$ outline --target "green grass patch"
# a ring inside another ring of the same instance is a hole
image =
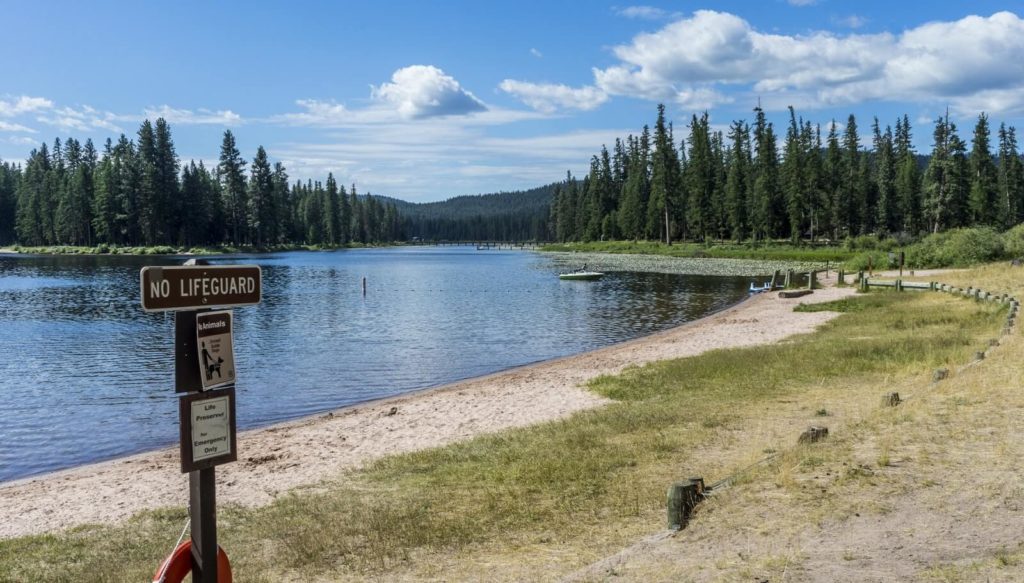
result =
[[[220,515],[221,542],[233,560],[236,580],[259,581],[379,576],[435,553],[472,552],[489,544],[513,546],[545,535],[566,544],[588,544],[595,531],[639,520],[661,524],[666,484],[679,479],[680,468],[700,468],[708,463],[693,452],[730,434],[742,420],[762,414],[765,401],[828,385],[830,379],[862,378],[868,384],[893,375],[927,374],[936,365],[967,361],[980,342],[1000,326],[1003,309],[988,303],[967,302],[944,294],[868,293],[828,306],[845,312],[815,332],[780,344],[709,352],[695,357],[659,362],[593,380],[591,389],[618,402],[557,421],[481,437],[444,447],[384,458],[340,483],[285,495],[264,508],[225,508]],[[185,519],[183,510],[144,513],[122,526],[85,528],[66,533],[0,541],[0,581],[103,581],[144,580],[169,551]]]
[[[813,304],[800,304],[794,308],[795,312],[809,313],[830,311],[844,313],[859,312],[884,308],[891,304],[892,296],[884,292],[865,294],[833,301]]]

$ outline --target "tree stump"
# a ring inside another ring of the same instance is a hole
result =
[[[900,404],[901,400],[898,392],[889,392],[884,395],[882,399],[882,407],[894,407]]]
[[[686,482],[676,482],[669,487],[667,498],[667,525],[669,529],[680,530],[685,527],[694,508],[704,498],[704,487],[703,478],[691,478]]]
[[[949,370],[945,368],[939,368],[934,371],[933,376],[933,382],[943,381],[949,377]]]
[[[812,426],[799,436],[798,440],[798,444],[813,443],[826,439],[828,435],[828,427]]]

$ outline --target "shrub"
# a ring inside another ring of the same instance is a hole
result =
[[[1005,253],[1003,239],[995,230],[987,227],[961,228],[930,235],[907,250],[907,264],[917,268],[960,267],[1002,259]]]
[[[1017,258],[1024,257],[1024,224],[1020,224],[1003,233],[1003,242],[1005,255],[1010,258]]]
[[[866,251],[858,254],[844,262],[844,269],[849,272],[864,270],[865,271],[869,270],[869,265],[876,270],[882,270],[890,268],[890,261],[887,251]]]
[[[881,238],[876,235],[862,235],[855,237],[848,237],[843,244],[844,248],[850,251],[871,251],[875,250],[884,251],[891,251],[900,245],[902,241],[892,238]]]

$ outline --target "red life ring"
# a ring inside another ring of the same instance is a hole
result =
[[[192,567],[191,548],[191,540],[186,540],[179,545],[161,565],[156,572],[153,579],[153,583],[181,583],[190,572]],[[232,575],[229,560],[222,548],[218,546],[217,562],[218,568],[218,583],[232,583]]]

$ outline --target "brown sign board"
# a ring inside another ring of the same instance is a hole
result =
[[[231,265],[217,266],[201,265],[203,266],[144,267],[140,274],[141,302],[143,309],[149,312],[197,310],[215,307],[233,307],[259,304],[261,299],[261,267],[253,265]]]
[[[237,454],[235,407],[235,387],[185,395],[179,399],[181,455],[181,471],[185,473],[210,468],[225,463],[236,461]]]

